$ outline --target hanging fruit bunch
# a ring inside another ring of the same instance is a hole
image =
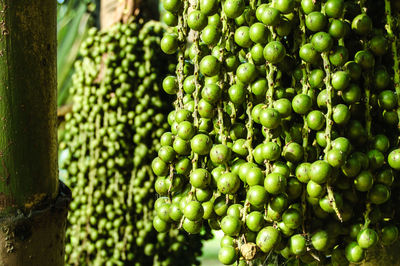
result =
[[[167,93],[176,95],[175,110],[168,115],[170,131],[163,134],[160,140],[161,147],[151,166],[157,177],[155,189],[163,197],[155,206],[157,214],[152,223],[158,232],[167,232],[172,228],[180,228],[191,234],[199,233],[207,223],[214,230],[222,229],[225,235],[222,239],[219,260],[224,264],[264,263],[268,261],[279,263],[294,261],[328,263],[339,265],[363,261],[371,247],[392,245],[398,238],[398,221],[400,153],[399,145],[400,89],[397,12],[391,1],[315,0],[247,0],[196,0],[192,1],[164,0],[163,5],[168,12],[163,17],[170,28],[161,41],[161,48],[167,54],[178,53],[179,60],[175,75],[164,77],[163,88]]]
[[[105,31],[90,30],[90,35],[83,44],[81,51],[82,59],[77,62],[71,93],[74,97],[73,112],[66,116],[65,136],[60,145],[64,160],[61,165],[63,178],[72,190],[73,200],[70,206],[66,243],[66,264],[71,265],[185,265],[194,264],[201,250],[201,236],[196,235],[190,236],[185,232],[174,230],[164,233],[158,233],[152,227],[155,177],[151,169],[151,161],[160,147],[159,139],[168,127],[166,114],[172,109],[165,103],[169,101],[166,94],[160,89],[162,77],[175,68],[176,59],[162,53],[159,48],[164,29],[160,23],[139,20],[124,24],[118,24]]]

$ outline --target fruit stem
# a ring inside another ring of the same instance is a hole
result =
[[[275,88],[275,84],[274,75],[276,72],[277,68],[273,64],[269,63],[268,62],[266,66],[268,70],[267,80],[268,84],[268,89],[266,95],[267,106],[270,108],[274,107],[273,106],[273,99]],[[272,166],[269,160],[265,160],[264,165],[265,163],[266,170],[266,174],[270,174]],[[272,137],[270,131],[270,129],[266,129],[266,132],[265,143],[270,141]]]
[[[224,85],[228,83],[228,79],[227,72],[224,66],[224,65],[226,54],[227,45],[229,41],[229,36],[230,30],[227,16],[223,11],[222,13],[221,19],[222,23],[222,33],[223,37],[221,42],[220,55],[219,61],[220,61],[222,65],[221,70],[219,82],[218,86],[223,90],[224,90]],[[221,137],[221,143],[225,145],[227,144],[227,137],[224,123],[223,112],[223,97],[221,97],[221,101],[220,99],[217,104],[218,120],[219,130],[219,134]],[[225,169],[228,170],[228,168]]]
[[[192,158],[193,158],[192,161],[192,170],[198,169],[197,168],[197,163],[199,159],[199,157],[197,153],[193,153]]]
[[[369,217],[370,212],[372,211],[371,207],[371,203],[367,203],[366,206],[366,210],[364,214],[364,219],[365,223],[364,221],[363,229],[369,228],[368,227],[371,221]]]
[[[305,219],[307,209],[306,194],[306,190],[304,185],[301,197],[302,217],[303,217],[302,222],[302,230],[303,234],[306,234]]]
[[[249,3],[250,8],[251,10],[255,10],[256,8],[256,0],[250,0]]]
[[[365,102],[365,114],[366,120],[365,124],[367,135],[367,139],[370,140],[372,139],[371,126],[372,128],[371,108],[370,104],[371,96],[370,88],[371,82],[370,78],[373,74],[371,70],[367,70],[369,71],[363,73],[364,82]],[[360,0],[359,4],[361,9],[362,13],[366,13],[365,2],[365,0]],[[367,50],[368,48],[367,40],[364,38],[362,41],[364,49]]]
[[[274,93],[275,85],[274,75],[276,71],[276,67],[270,63],[267,63],[268,74],[267,77],[268,84],[268,88],[267,92],[266,97],[267,104],[269,108],[272,108],[273,102],[273,97]]]
[[[323,59],[324,68],[326,75],[325,80],[325,84],[327,92],[328,97],[327,98],[327,102],[326,125],[325,136],[327,144],[325,149],[324,151],[325,155],[331,148],[331,135],[333,122],[332,119],[333,108],[332,107],[332,100],[333,92],[331,82],[331,68],[327,52],[324,52],[321,54]]]
[[[224,125],[223,113],[222,104],[223,103],[219,102],[217,108],[218,113],[218,117],[219,133],[221,137],[221,143],[225,145],[227,144],[227,137],[225,133],[226,133]]]
[[[134,188],[134,181],[138,171],[137,168],[133,168],[131,172],[131,175],[129,183],[128,190],[127,205],[128,207],[132,207],[134,203],[133,204]],[[153,171],[151,170],[150,170],[151,172]]]
[[[168,197],[171,201],[171,191],[173,182],[174,170],[172,163],[170,166],[169,177],[170,181],[170,185],[168,189]]]
[[[250,204],[247,198],[246,196],[246,198],[243,209],[242,210],[242,224],[245,225],[247,211],[250,206]]]
[[[233,125],[236,121],[237,114],[236,109],[234,105],[230,100],[227,104],[229,107],[232,113],[230,116],[231,120],[231,124]]]
[[[333,208],[335,212],[335,213],[341,222],[343,222],[343,220],[340,212],[336,204],[332,187],[329,185],[327,185],[328,198],[331,203]]]
[[[361,7],[361,12],[365,14],[366,13],[365,0],[360,0],[359,3],[360,9]]]
[[[301,43],[303,46],[306,42],[306,28],[304,18],[304,16],[303,11],[302,13],[299,7],[299,22],[300,24],[299,31],[301,34]]]
[[[235,46],[234,40],[233,40],[235,24],[232,20],[228,19],[224,11],[222,9],[221,15],[221,19],[223,27],[222,30],[224,38],[224,43],[223,47],[225,52],[226,50],[230,52],[230,54],[234,54]],[[223,66],[224,72],[224,84],[222,84],[221,85],[221,89],[224,89],[223,86],[225,84],[233,85],[235,82],[235,77],[233,73],[231,72],[227,72],[225,68],[225,66]],[[232,113],[230,116],[232,125],[236,122],[236,118],[237,114],[235,105],[229,100],[227,103],[231,109]],[[224,61],[220,60],[223,64],[225,60]]]
[[[393,31],[394,25],[391,9],[391,4],[390,0],[385,0],[385,11],[387,24],[385,26],[389,39],[391,42],[391,47],[393,59],[393,65],[394,79],[393,77],[394,87],[396,92],[397,98],[397,104],[399,108],[400,106],[400,71],[399,67],[398,44],[398,39],[396,35]],[[398,128],[400,131],[400,108],[397,109],[397,113],[399,120]],[[400,143],[400,134],[399,136],[398,143]]]
[[[179,109],[183,109],[183,90],[184,72],[183,74],[185,61],[184,57],[186,46],[185,47],[185,42],[187,34],[187,14],[189,6],[189,5],[188,1],[184,1],[183,12],[179,15],[178,20],[178,24],[177,28],[178,34],[178,40],[180,41],[181,45],[179,46],[178,59],[177,75],[178,85],[177,100],[175,104],[178,110]]]
[[[82,161],[85,160],[87,149],[87,136],[86,132],[82,132],[83,140],[82,143],[81,152],[81,156],[80,160]],[[90,217],[86,211],[85,211],[83,215],[86,216],[85,222],[83,223],[84,227],[83,225],[84,228],[89,228],[90,223],[89,222]],[[82,244],[84,245],[88,240],[88,230],[84,230],[85,236],[82,240]],[[88,206],[92,206],[92,193],[89,193],[88,198]],[[89,175],[89,187],[92,187],[92,175]],[[90,149],[90,153],[92,150],[93,149]],[[81,250],[80,253],[82,252]]]
[[[248,89],[249,91],[247,97],[247,108],[246,112],[247,116],[247,120],[246,127],[247,131],[246,146],[248,150],[249,155],[248,153],[247,160],[249,162],[253,162],[253,150],[252,146],[253,134],[253,120],[251,114],[253,106],[252,101],[253,103],[253,98],[251,94],[250,88]]]
[[[182,12],[183,13],[179,12],[178,21],[178,25],[177,29],[178,31],[178,35],[179,41],[184,42],[182,43],[186,42],[187,32],[187,14],[189,6],[189,1],[184,1],[183,0],[184,4],[182,8]]]
[[[371,95],[370,90],[370,81],[371,71],[369,71],[364,74],[364,81],[365,101],[365,108],[366,124],[366,128],[368,141],[372,139],[372,135],[371,131],[372,123],[371,111],[370,100]]]
[[[178,54],[178,61],[177,74],[178,86],[177,99],[175,105],[176,109],[183,109],[183,84],[184,76],[183,72],[184,64],[184,56],[182,51],[179,51]]]
[[[193,117],[194,125],[196,128],[196,130],[199,126],[198,115],[198,110],[199,94],[201,87],[201,85],[199,81],[199,56],[200,52],[199,47],[199,34],[197,31],[194,35],[194,41],[192,45],[194,45],[195,55],[193,62],[194,64],[194,74],[195,90],[193,94],[194,106],[194,110],[192,115]]]
[[[201,88],[199,73],[200,73],[199,58],[200,51],[199,46],[199,34],[196,30],[196,32],[194,32],[193,46],[194,44],[195,55],[193,60],[194,68],[194,76],[195,90],[193,93],[194,106],[194,110],[192,115],[195,128],[196,132],[199,126],[198,111],[199,93]],[[193,170],[197,169],[199,157],[197,153],[192,152],[191,156],[192,160],[192,170]],[[185,9],[189,2],[190,2],[192,8],[196,9],[198,5],[198,1],[194,1],[184,1],[185,3]],[[183,83],[179,85],[183,87]],[[191,189],[193,190],[194,188],[192,185]],[[171,185],[172,183],[172,177],[171,179]],[[183,13],[186,14],[186,12]]]
[[[306,117],[305,115],[303,118],[302,138],[303,138],[304,160],[304,162],[307,162],[308,157],[307,150],[308,145],[309,129]],[[309,89],[306,78],[308,73],[311,71],[309,71],[309,67],[303,60],[301,65],[302,71],[302,80],[301,78],[302,92],[303,94],[307,94]],[[299,29],[301,33],[301,44],[302,46],[307,43],[306,42],[306,35],[304,18],[304,14],[300,11],[299,14],[300,27]]]
[[[321,55],[323,59],[324,69],[326,74],[325,83],[326,88],[328,96],[327,100],[327,104],[326,125],[325,136],[327,144],[324,151],[325,155],[330,151],[331,147],[331,135],[333,122],[332,119],[332,103],[333,91],[331,83],[331,67],[328,56],[328,52],[323,52]],[[328,197],[331,203],[334,210],[340,221],[343,221],[339,210],[337,207],[332,188],[328,181],[327,187]]]

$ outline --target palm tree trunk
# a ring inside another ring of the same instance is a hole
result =
[[[52,0],[24,1],[20,0],[1,0],[0,5],[0,230],[0,265],[64,265],[64,236],[66,216],[67,198],[58,197],[60,191],[58,177],[57,160],[56,79],[56,1]]]

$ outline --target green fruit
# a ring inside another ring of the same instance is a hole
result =
[[[380,238],[381,242],[385,245],[389,245],[395,242],[398,238],[399,233],[397,227],[393,225],[388,225],[381,229],[381,233]]]
[[[284,147],[283,151],[283,155],[287,161],[295,163],[298,162],[303,159],[304,151],[303,147],[299,144],[295,142],[291,142]]]
[[[210,184],[211,180],[211,176],[209,172],[205,169],[200,168],[193,170],[190,175],[190,184],[196,188],[205,189]]]
[[[193,221],[192,221],[188,219],[184,219],[182,228],[188,233],[193,234],[198,234],[200,231],[202,227],[202,223],[201,220]]]
[[[370,189],[369,194],[369,200],[374,204],[375,204],[379,205],[384,203],[389,200],[390,196],[390,192],[391,193],[388,187],[382,184],[376,184]]]
[[[306,17],[305,23],[308,30],[309,29],[311,31],[316,32],[320,31],[324,29],[327,23],[327,20],[325,16],[320,12],[315,11],[308,14]]]
[[[305,14],[309,14],[314,11],[317,10],[318,6],[318,2],[316,2],[312,0],[302,0],[301,3],[301,7],[303,11]]]
[[[187,21],[189,28],[196,31],[200,31],[205,28],[205,27],[207,24],[207,19],[205,15],[199,11],[197,10],[193,10],[195,11],[190,12],[187,18]]]
[[[244,84],[248,84],[254,81],[257,77],[256,68],[254,64],[249,63],[240,64],[236,71],[236,73],[238,80]]]
[[[237,235],[240,231],[241,227],[241,222],[239,219],[239,218],[231,216],[227,215],[229,216],[225,216],[221,221],[221,228],[225,235],[233,236]]]
[[[299,94],[295,96],[292,101],[292,105],[293,111],[299,114],[304,115],[308,113],[312,106],[312,100],[308,95],[304,94]]]
[[[280,235],[279,230],[271,226],[267,226],[260,230],[258,234],[257,233],[256,243],[262,252],[267,253],[271,251],[274,247],[278,245],[281,240],[281,236]]]
[[[333,40],[331,36],[328,33],[320,31],[313,35],[311,42],[315,50],[319,52],[326,52],[330,50],[333,45]]]
[[[325,11],[326,13],[329,17],[338,18],[341,16],[344,8],[344,1],[342,0],[328,0],[325,4]]]
[[[322,184],[326,182],[330,176],[332,171],[332,169],[328,162],[322,160],[318,160],[311,164],[309,172],[309,176],[311,180],[319,184]]]
[[[376,231],[372,229],[367,228],[360,231],[357,236],[357,242],[360,247],[364,249],[367,249],[375,245],[378,241],[378,235]]]
[[[208,77],[211,77],[217,75],[220,69],[220,63],[217,58],[211,55],[206,55],[208,56],[203,57],[200,62],[200,72],[204,75]]]
[[[279,10],[273,7],[266,6],[261,5],[258,9],[257,7],[256,15],[257,13],[258,15],[257,19],[267,26],[274,26],[278,24],[280,20],[280,14]]]
[[[227,172],[227,173],[222,174],[217,183],[218,189],[221,193],[226,194],[234,194],[239,188],[240,184],[240,180],[238,176],[236,174]]]
[[[192,151],[199,154],[200,155],[204,155],[208,154],[212,147],[212,141],[209,136],[208,136],[204,134],[197,134],[191,139],[190,144]]]
[[[266,203],[268,199],[268,195],[265,188],[259,185],[253,185],[255,186],[251,186],[247,192],[247,199],[251,205],[258,206],[265,204]]]
[[[181,1],[179,0],[164,0],[162,3],[164,8],[168,11],[173,13],[177,12],[181,4]]]
[[[284,212],[282,216],[282,220],[288,228],[292,229],[296,229],[300,226],[302,221],[302,217],[301,213],[297,210],[293,208],[290,208]]]
[[[295,2],[294,0],[278,0],[274,2],[274,7],[280,11],[281,13],[286,14],[290,13],[292,12],[294,8]]]
[[[254,211],[250,213],[249,213],[246,218],[246,225],[248,229],[254,232],[259,232],[262,228],[264,224],[264,219],[263,215],[260,212]]]
[[[333,202],[330,198],[329,195],[327,195],[319,200],[319,205],[323,211],[330,213],[336,212],[335,211],[335,210],[332,203]],[[333,197],[336,204],[336,206],[339,210],[343,205],[343,200],[341,195],[335,192]]]
[[[202,0],[198,3],[200,4],[200,10],[203,14],[208,16],[212,15],[217,11],[218,7],[218,1],[212,0]]]
[[[212,147],[210,151],[210,158],[213,163],[218,164],[222,164],[226,163],[230,160],[231,156],[231,150],[225,145],[221,144],[217,144]]]
[[[308,195],[312,198],[318,198],[322,196],[325,192],[324,187],[319,184],[315,182],[310,180],[307,184],[307,191]]]
[[[328,245],[329,240],[329,236],[328,232],[323,230],[319,230],[313,234],[311,238],[311,242],[313,246],[316,250],[321,251],[325,249]]]
[[[273,64],[276,64],[282,61],[286,54],[286,50],[284,46],[280,42],[276,41],[271,41],[273,42],[270,42],[265,46],[263,54],[266,61]]]
[[[160,45],[163,52],[167,54],[173,54],[177,51],[178,47],[178,40],[176,35],[170,34],[168,35],[166,35],[162,38],[161,43]]]
[[[365,14],[360,14],[353,19],[351,26],[353,31],[360,35],[367,35],[372,29],[372,21],[370,17]]]
[[[267,109],[262,109],[260,112],[260,123],[265,127],[269,129],[274,129],[278,127],[280,125],[281,119],[280,113],[275,109],[271,108],[265,108]]]
[[[325,117],[323,113],[321,111],[317,110],[313,110],[307,114],[307,124],[310,129],[318,131],[319,130],[323,128],[325,124]]]
[[[153,227],[154,227],[156,231],[161,233],[163,232],[167,232],[169,229],[169,224],[157,216],[156,215],[153,219]]]
[[[266,26],[262,23],[255,23],[250,27],[249,32],[250,39],[255,43],[257,43],[264,44],[267,40],[268,36],[268,32]]]
[[[361,261],[364,259],[365,253],[363,249],[356,243],[358,242],[352,242],[348,244],[345,249],[345,255],[348,261],[356,263]]]
[[[249,48],[253,44],[252,40],[250,36],[250,28],[246,26],[241,26],[243,27],[239,27],[235,32],[234,39],[237,45],[244,48]]]
[[[289,248],[292,254],[296,255],[300,255],[306,252],[306,240],[303,235],[297,234],[295,235],[293,235],[289,240]]]
[[[222,264],[229,265],[235,262],[237,256],[235,248],[230,246],[224,246],[223,248],[222,246],[218,253],[218,259]]]

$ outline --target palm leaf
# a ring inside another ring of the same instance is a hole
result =
[[[58,4],[57,15],[57,29],[58,49],[57,53],[58,57],[57,64],[57,68],[58,72],[57,76],[58,86],[58,106],[63,105],[68,100],[69,94],[68,93],[72,75],[74,70],[73,66],[79,54],[79,48],[86,35],[87,29],[89,25],[90,15],[88,12],[88,1],[76,0],[71,0],[63,4]]]

